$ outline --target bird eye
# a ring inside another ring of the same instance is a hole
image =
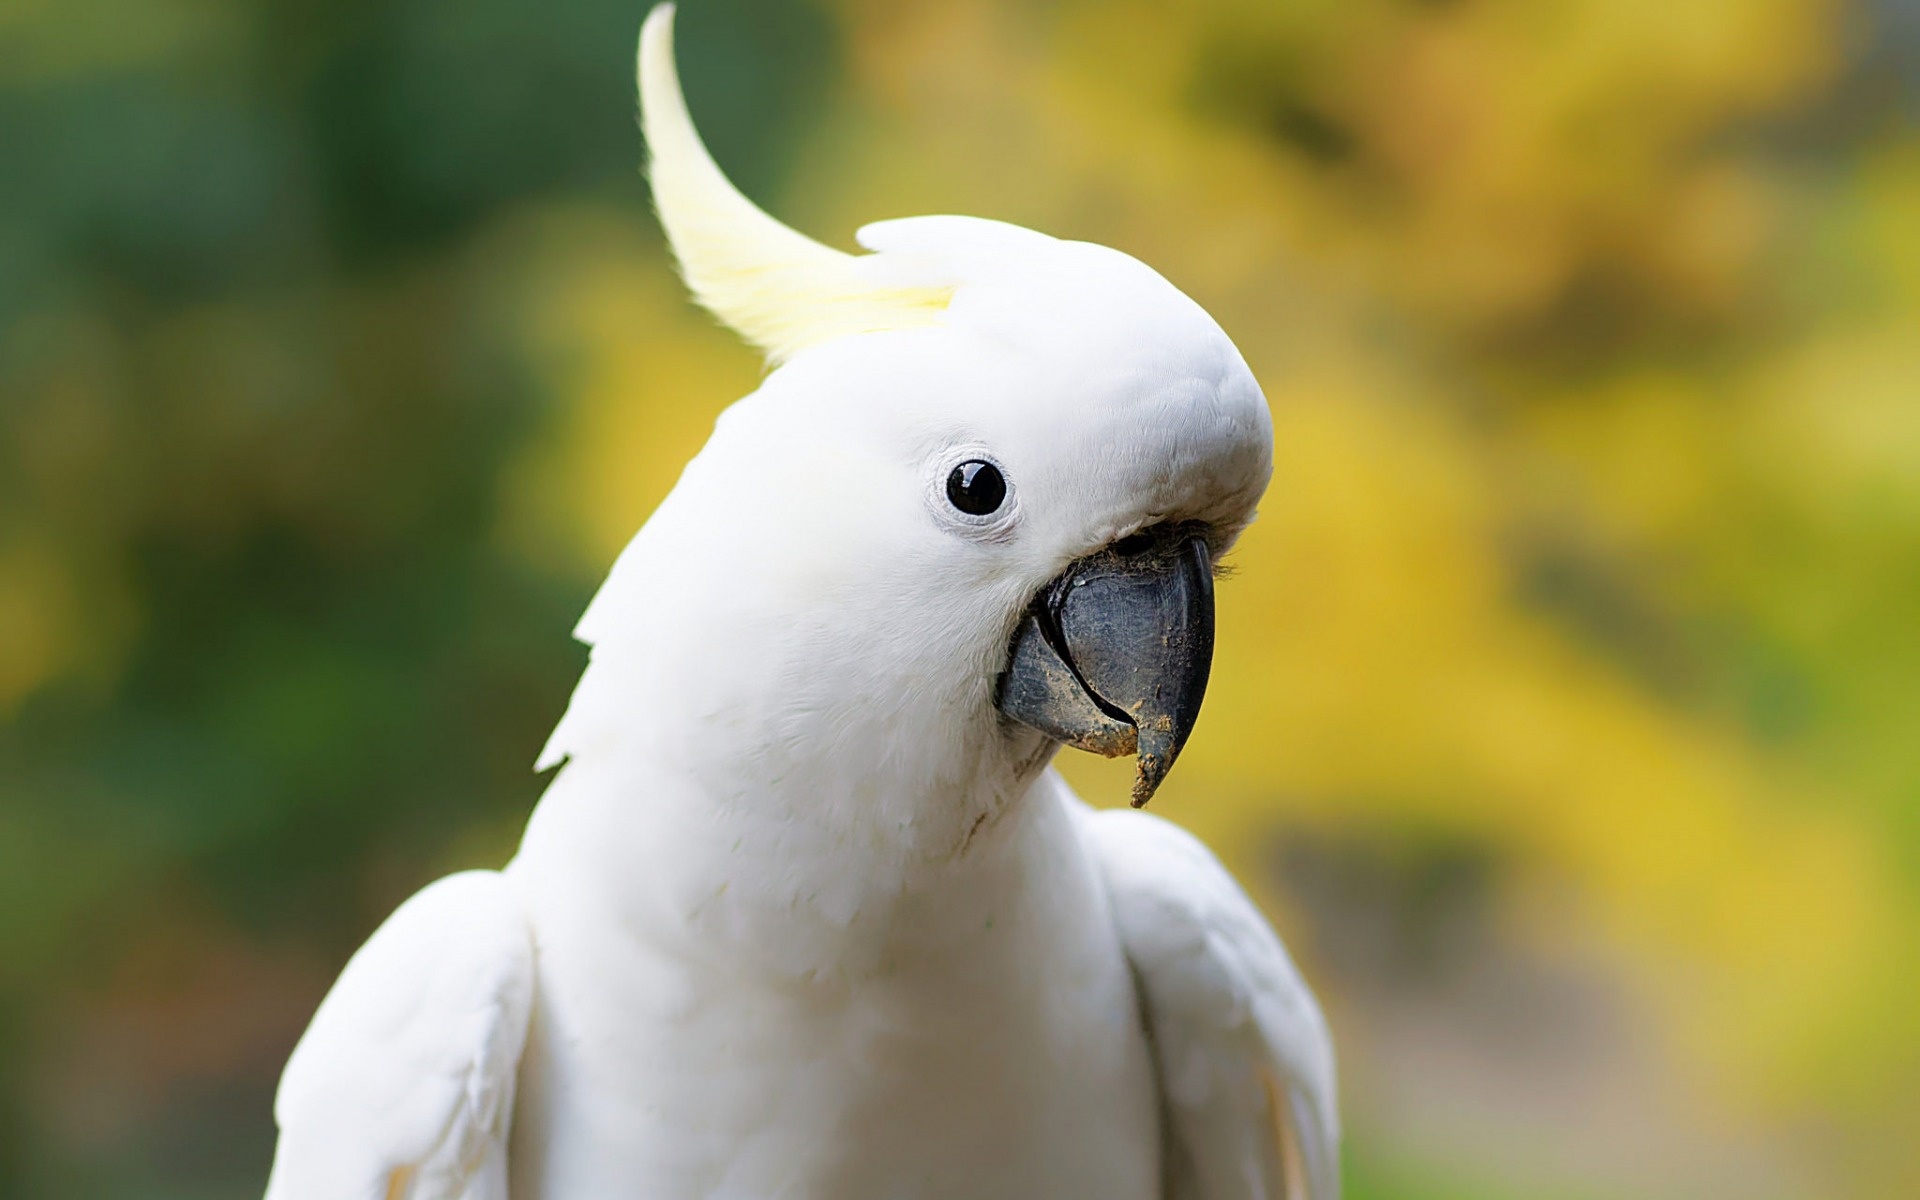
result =
[[[1003,473],[992,463],[980,460],[971,460],[955,466],[946,481],[946,492],[949,502],[961,512],[975,516],[988,515],[998,510],[1006,499],[1007,487]]]

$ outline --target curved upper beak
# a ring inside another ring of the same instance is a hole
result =
[[[1206,540],[1189,527],[1175,526],[1138,535],[1074,563],[1035,597],[1015,634],[1008,665],[996,684],[996,704],[1002,713],[1063,743],[1110,757],[1137,752],[1139,769],[1132,793],[1134,807],[1145,805],[1170,770],[1197,719],[1209,675],[1214,637],[1212,570]]]

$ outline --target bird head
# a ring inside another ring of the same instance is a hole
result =
[[[597,662],[641,617],[635,593],[652,591],[647,620],[726,630],[740,667],[717,663],[688,684],[711,719],[758,723],[761,743],[835,745],[847,755],[905,756],[875,731],[892,730],[917,753],[938,725],[960,758],[1036,743],[1139,756],[1135,804],[1151,797],[1194,727],[1213,649],[1213,564],[1251,517],[1271,471],[1271,423],[1261,391],[1231,341],[1201,308],[1151,269],[1121,252],[981,219],[939,215],[881,222],[859,230],[860,255],[829,248],[783,225],[739,194],[712,160],[689,118],[672,59],[672,6],[660,5],[645,22],[638,59],[643,120],[655,206],[694,299],[765,352],[772,368],[757,392],[734,404],[581,622]],[[783,697],[778,707],[755,707],[718,681],[746,670]],[[667,564],[693,558],[723,565],[697,583]],[[661,595],[682,588],[684,617],[662,617]],[[548,755],[576,752],[561,727]]]

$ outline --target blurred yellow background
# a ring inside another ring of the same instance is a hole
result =
[[[841,247],[865,220],[941,210],[996,217],[1133,252],[1202,302],[1241,345],[1273,403],[1278,469],[1261,518],[1234,554],[1207,717],[1156,808],[1208,837],[1270,908],[1329,1010],[1342,1058],[1352,1200],[1920,1196],[1920,4],[1910,0],[925,0],[689,0],[679,38],[690,103],[723,165],[768,208]],[[566,634],[595,583],[760,364],[681,296],[638,180],[630,71],[639,0],[10,0],[0,11],[0,1135],[0,1195],[241,1198],[264,1183],[277,1069],[344,957],[401,898],[442,871],[503,862],[540,787],[530,765],[584,657]],[[1100,803],[1123,798],[1127,770],[1072,755],[1069,776]]]

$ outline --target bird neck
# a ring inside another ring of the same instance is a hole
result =
[[[593,645],[591,660],[542,762],[565,762],[530,823],[518,870],[566,874],[630,926],[713,945],[748,937],[777,958],[791,951],[797,970],[827,944],[844,953],[849,930],[865,929],[876,947],[899,912],[914,908],[944,920],[927,896],[1001,890],[1020,869],[1014,845],[1028,794],[1056,749],[1042,735],[1006,724],[992,706],[989,664],[968,662],[964,631],[904,614],[852,622],[830,602],[779,611],[758,603],[750,580],[686,579],[684,564],[726,562],[727,554],[679,544],[672,512],[664,508],[622,559],[581,625]]]
[[[626,937],[681,959],[730,973],[747,963],[773,980],[871,974],[896,968],[904,955],[922,958],[944,946],[961,953],[1001,914],[1022,909],[1045,878],[1065,811],[1048,790],[1037,786],[1055,747],[1037,736],[1017,735],[1027,754],[956,782],[934,782],[879,764],[863,773],[833,762],[751,747],[736,758],[704,761],[649,748],[571,760],[561,769],[531,819],[514,871],[544,881],[529,890],[569,906],[568,923]]]

